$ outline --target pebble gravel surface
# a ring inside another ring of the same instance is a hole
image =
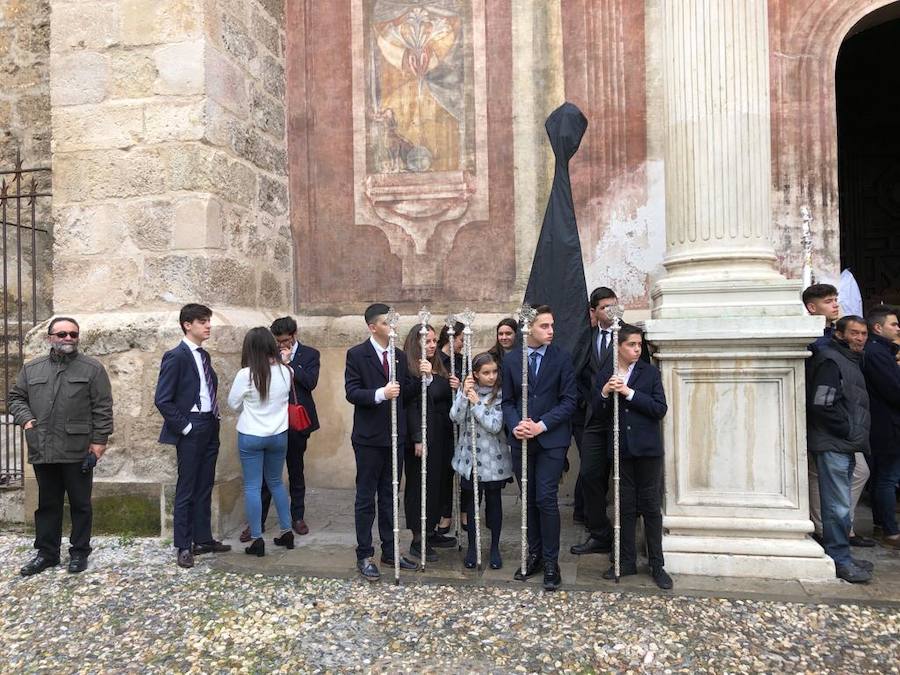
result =
[[[710,673],[775,672],[900,673],[900,608],[847,605],[818,605],[608,592],[571,591],[548,594],[528,588],[371,584],[364,581],[239,574],[214,569],[205,555],[191,571],[175,567],[172,548],[155,539],[96,538],[88,572],[68,575],[63,565],[26,580],[17,571],[32,555],[31,541],[24,536],[0,535],[0,672],[9,673],[164,673],[427,672],[585,672]]]

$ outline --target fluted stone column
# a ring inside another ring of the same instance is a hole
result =
[[[812,579],[834,577],[833,564],[810,537],[806,459],[804,375],[805,345],[822,330],[821,319],[806,316],[800,300],[800,281],[786,279],[777,272],[771,234],[770,183],[770,123],[766,0],[680,0],[663,2],[664,111],[667,233],[666,275],[652,289],[652,319],[647,323],[648,339],[656,344],[670,406],[664,425],[666,453],[665,554],[668,568],[679,573]]]

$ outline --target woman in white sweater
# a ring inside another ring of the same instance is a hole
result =
[[[282,364],[274,337],[266,327],[256,327],[247,332],[243,343],[241,369],[236,375],[228,397],[229,406],[240,413],[237,425],[239,454],[243,472],[245,509],[253,543],[244,549],[247,554],[261,556],[265,554],[261,517],[261,484],[264,477],[273,497],[282,534],[274,539],[274,544],[294,549],[294,539],[291,527],[290,500],[282,479],[287,448],[288,400],[291,384],[292,372]]]

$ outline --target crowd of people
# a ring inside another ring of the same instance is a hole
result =
[[[561,584],[559,487],[573,438],[580,458],[573,519],[585,527],[585,540],[571,547],[572,555],[612,554],[613,527],[607,514],[614,428],[618,431],[620,456],[621,576],[637,574],[636,522],[641,516],[650,575],[659,588],[672,589],[662,550],[663,447],[660,424],[668,409],[659,370],[652,363],[640,329],[625,322],[615,334],[607,308],[619,304],[614,290],[600,286],[589,295],[591,330],[586,363],[576,364],[554,343],[553,308],[540,305],[524,339],[512,317],[499,321],[492,349],[473,355],[469,373],[462,358],[464,326],[413,326],[390,362],[389,306],[377,302],[365,310],[366,339],[346,352],[345,395],[353,410],[352,443],[356,466],[355,517],[357,570],[368,581],[380,579],[372,532],[377,519],[381,564],[416,570],[416,559],[435,562],[439,549],[458,547],[454,524],[468,535],[464,566],[473,569],[478,561],[475,522],[483,502],[491,569],[501,569],[502,491],[508,483],[522,485],[523,441],[527,440],[527,558],[513,576],[520,580],[542,573],[544,589],[555,590]],[[900,470],[900,336],[897,309],[879,305],[867,317],[841,316],[835,287],[819,283],[804,290],[802,300],[809,313],[826,317],[826,333],[810,345],[807,373],[810,510],[816,537],[835,562],[838,577],[854,583],[871,580],[872,564],[851,555],[851,546],[875,546],[876,542],[853,531],[853,515],[864,486],[868,483],[878,537],[884,546],[900,549],[895,507]],[[25,577],[59,564],[64,496],[68,496],[72,518],[68,570],[84,571],[90,552],[92,472],[113,430],[110,380],[100,362],[79,352],[79,325],[72,317],[56,317],[48,325],[49,354],[25,364],[9,394],[9,412],[24,429],[39,491],[35,522],[37,555],[20,570]],[[245,334],[239,369],[226,399],[237,414],[237,447],[243,474],[246,526],[239,536],[248,555],[265,556],[264,528],[271,502],[275,503],[279,529],[273,545],[293,549],[296,536],[307,535],[303,458],[310,435],[320,428],[313,393],[319,378],[319,351],[299,342],[297,321],[287,316]],[[191,568],[197,555],[232,549],[212,536],[211,497],[220,447],[218,378],[203,344],[210,336],[212,309],[188,303],[178,315],[184,339],[163,355],[154,400],[163,420],[159,441],[176,447],[177,469],[173,524],[177,566]],[[403,508],[411,539],[407,554],[395,560],[393,462],[405,478]],[[454,483],[460,488],[460,523],[453,523]],[[392,436],[391,401],[396,401],[396,458]],[[523,377],[527,378],[527,415],[522,415]],[[619,419],[614,421],[614,396],[619,398]],[[616,578],[612,564],[602,577]],[[423,403],[427,438],[422,438]]]

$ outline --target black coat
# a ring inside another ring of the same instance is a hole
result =
[[[639,359],[635,364],[628,385],[635,392],[631,401],[620,395],[619,411],[620,457],[658,457],[664,454],[660,425],[660,421],[668,411],[659,369]],[[613,397],[603,398],[601,394],[602,388],[612,375],[612,364],[611,360],[599,374],[593,398],[594,413],[607,421],[609,440],[608,447],[610,453],[613,449],[612,434]]]
[[[866,381],[870,405],[870,442],[872,453],[878,455],[893,455],[900,454],[900,368],[895,359],[899,347],[880,335],[871,335],[865,347],[865,358],[863,362],[863,371]]]
[[[356,445],[383,447],[391,447],[390,401],[375,403],[375,391],[388,383],[382,364],[369,339],[347,351],[345,374],[345,392],[347,401],[354,405],[354,414],[351,442]],[[406,355],[398,348],[395,352],[395,370],[400,388],[398,400],[398,441],[402,444],[406,436],[406,405],[417,395],[418,379],[410,375]]]
[[[453,398],[453,393],[448,378],[438,375],[434,375],[431,383],[427,389],[427,407],[426,411],[429,453],[438,453],[442,456],[452,455],[452,434],[451,421],[449,416]],[[421,381],[417,379],[418,385],[417,394],[407,407],[407,443],[421,443]]]
[[[311,421],[310,427],[299,433],[307,437],[313,432],[320,428],[316,407],[312,394],[318,383],[320,364],[320,355],[318,350],[298,343],[296,352],[289,365],[294,374],[294,388],[297,400],[295,402],[293,394],[290,395],[290,401],[304,406]]]

